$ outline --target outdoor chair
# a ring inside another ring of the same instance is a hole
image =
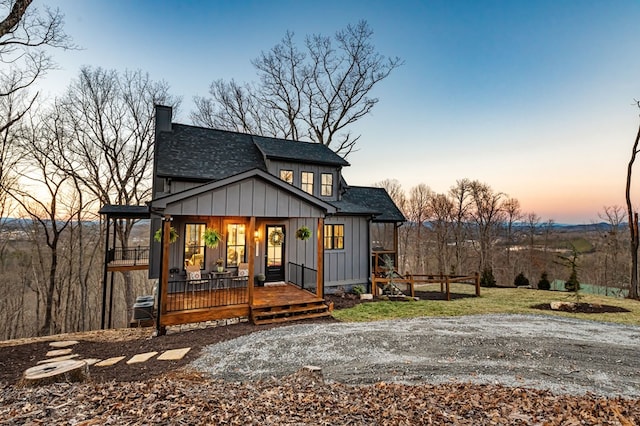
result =
[[[195,286],[201,285],[209,282],[207,280],[202,278],[201,270],[199,265],[189,265],[185,267],[187,284],[191,286],[193,292],[195,290]]]
[[[241,263],[238,265],[237,276],[233,278],[233,281],[234,287],[240,286],[248,280],[249,270],[249,264],[247,263]]]

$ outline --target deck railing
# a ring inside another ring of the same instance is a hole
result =
[[[300,265],[289,261],[289,282],[304,290],[308,291],[315,294],[317,286],[317,270],[306,267],[304,264]]]
[[[236,305],[248,303],[248,290],[247,292],[248,281],[248,277],[214,277],[212,278],[205,278],[198,280],[187,280],[185,279],[169,281],[168,285],[166,306],[168,312],[181,311],[208,308]]]
[[[109,248],[107,260],[109,265],[145,265],[149,264],[149,246],[136,246],[138,247],[124,249],[122,248]]]

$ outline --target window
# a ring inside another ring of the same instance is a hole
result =
[[[324,196],[328,196],[328,197],[332,196],[333,182],[333,175],[329,173],[323,173],[321,177],[321,195]]]
[[[245,262],[246,232],[245,224],[227,224],[227,257],[226,261],[227,265],[233,267]]]
[[[313,194],[313,187],[314,173],[312,172],[302,172],[301,177],[301,189],[306,192],[310,194]]]
[[[333,250],[344,249],[344,225],[324,225],[324,248],[328,250]]]
[[[280,179],[290,184],[293,184],[293,171],[291,170],[286,170],[282,169],[284,170],[280,170]]]
[[[205,255],[204,234],[206,226],[205,224],[185,224],[185,231],[184,262],[185,266],[198,266],[203,270],[205,266]]]

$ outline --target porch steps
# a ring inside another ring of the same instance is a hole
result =
[[[253,323],[257,325],[264,324],[278,323],[306,319],[330,316],[328,307],[322,300],[317,302],[295,303],[263,307],[253,307],[252,312],[252,317]]]

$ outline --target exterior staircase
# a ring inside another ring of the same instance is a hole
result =
[[[314,318],[325,317],[331,315],[328,307],[324,300],[319,300],[310,302],[300,302],[277,304],[261,307],[252,306],[251,315],[252,322],[257,325],[264,324],[279,323]]]

